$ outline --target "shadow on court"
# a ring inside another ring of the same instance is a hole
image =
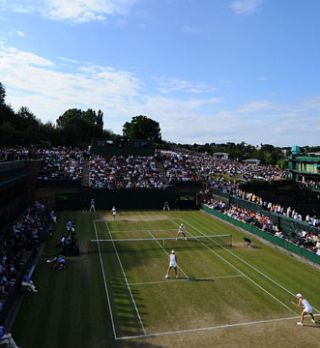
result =
[[[211,282],[215,281],[215,279],[209,278],[204,278],[188,277],[190,278],[185,278],[188,280],[194,282]]]
[[[156,345],[148,343],[144,343],[140,341],[141,342],[127,342],[120,344],[119,343],[119,347],[124,348],[130,347],[131,348],[139,347],[140,348],[162,348],[165,346]]]

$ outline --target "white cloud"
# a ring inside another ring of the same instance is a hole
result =
[[[270,143],[278,145],[305,144],[317,144],[320,130],[320,96],[298,101],[294,104],[276,104],[269,100],[250,100],[230,108],[222,98],[206,92],[195,94],[191,87],[192,83],[184,80],[174,79],[174,86],[182,86],[183,93],[166,94],[152,93],[146,82],[131,72],[90,63],[77,62],[68,65],[68,71],[64,71],[66,59],[49,60],[34,53],[0,45],[0,80],[5,86],[7,93],[6,101],[12,105],[16,111],[23,104],[45,122],[49,120],[55,122],[58,116],[68,109],[74,107],[83,109],[92,108],[96,110],[101,109],[104,113],[105,127],[121,134],[123,124],[134,116],[142,114],[157,120],[160,124],[164,139],[179,142],[193,143],[243,141],[251,144]],[[158,87],[154,90],[162,89],[161,80]]]
[[[25,36],[25,33],[22,31],[17,31],[17,35],[22,38],[26,37]]]
[[[186,25],[182,27],[182,31],[186,33],[195,34],[197,34],[203,32],[203,28],[196,26],[190,25]]]
[[[240,106],[238,109],[238,112],[241,113],[253,113],[258,112],[265,111],[271,108],[272,107],[272,103],[271,102],[266,100],[261,100],[263,101],[253,101]]]
[[[177,78],[171,77],[163,77],[159,79],[159,91],[164,94],[166,94],[178,91],[180,92],[195,93],[207,93],[212,92],[216,89],[203,82],[193,82]]]
[[[263,0],[232,0],[229,4],[229,6],[233,13],[237,15],[249,15],[255,13],[261,4],[262,4]]]
[[[140,81],[128,72],[108,67],[98,67],[87,63],[79,67],[75,64],[73,73],[60,71],[61,66],[57,63],[46,59],[30,52],[21,51],[14,48],[7,48],[0,45],[0,71],[1,81],[7,89],[7,101],[16,109],[22,105],[27,105],[38,116],[45,121],[55,121],[60,114],[70,107],[92,108],[106,110],[117,119],[119,115],[126,116],[131,113],[126,109],[131,102],[139,93]]]
[[[27,35],[24,32],[19,30],[15,31],[11,30],[13,31],[9,31],[7,35],[10,37],[19,36],[17,37],[23,38]]]
[[[118,15],[122,16],[127,14],[131,6],[135,4],[138,0],[0,0],[0,8],[2,11],[7,10],[24,13],[37,13],[44,17],[54,20],[75,23],[82,23],[92,21],[100,21],[105,20],[108,16]]]

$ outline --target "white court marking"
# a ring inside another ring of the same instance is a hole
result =
[[[292,292],[276,281],[269,276],[258,269],[254,266],[252,265],[242,258],[226,248],[222,246],[221,245],[222,248],[246,265],[257,272],[270,281],[288,293],[294,297],[295,297],[295,293]],[[189,224],[192,228],[203,234],[199,229],[195,228],[190,224]],[[313,309],[320,313],[320,310],[319,310],[313,306]],[[218,219],[223,222],[226,223],[226,222],[221,219],[217,218]]]
[[[127,277],[125,272],[120,258],[115,244],[113,240],[112,242],[113,246],[116,253],[117,258],[119,262],[120,267],[123,275],[133,304],[138,318],[142,329],[144,333],[145,335],[146,333],[143,322],[140,315],[138,308],[129,284]],[[111,239],[112,239],[112,235],[111,235],[109,227],[107,222],[105,222],[105,223]]]
[[[142,338],[157,337],[162,336],[182,334],[199,332],[210,331],[220,329],[239,327],[250,326],[261,324],[264,324],[278,322],[291,320],[295,319],[295,320],[300,318],[300,316],[293,316],[291,317],[277,318],[265,320],[245,322],[243,323],[227,324],[200,328],[171,331],[162,332],[156,333],[149,333],[144,335],[126,336],[119,337],[115,340],[126,340]],[[320,316],[319,315],[314,316]],[[315,327],[317,326],[312,326]]]
[[[259,288],[266,293],[275,300],[288,310],[293,313],[296,313],[292,309],[279,299],[268,291],[255,281],[247,275],[244,273],[237,267],[220,255],[213,249],[209,247],[205,244],[203,243],[204,246],[214,254],[241,274],[247,279],[254,284]],[[179,219],[175,219],[171,221],[178,220],[180,220],[191,227],[194,230],[199,232],[203,235],[204,235],[202,232],[191,224],[187,222],[183,219]],[[225,250],[228,250],[222,246],[218,244],[219,246]],[[188,233],[192,236],[193,234]]]
[[[99,255],[101,269],[103,278],[104,286],[108,304],[110,317],[111,319],[112,328],[115,339],[117,339],[117,337],[115,327],[111,305],[109,293],[108,289],[107,282],[104,269],[102,257],[101,252],[100,244],[101,243],[97,242],[98,251]],[[96,221],[94,220],[93,222],[96,238],[98,238],[98,235],[96,225]]]
[[[164,336],[171,335],[175,335],[188,333],[209,331],[213,330],[236,327],[249,326],[268,323],[284,321],[296,319],[300,319],[300,316],[296,316],[281,318],[276,318],[267,320],[249,321],[251,322],[229,324],[206,327],[199,328],[170,331],[160,332],[148,333],[144,330],[144,335],[121,336],[117,336],[116,334],[112,311],[106,278],[103,265],[100,247],[98,242],[98,247],[101,267],[104,283],[109,309],[112,325],[114,337],[116,341],[143,338]],[[106,220],[94,220],[94,227],[97,240],[98,236],[95,223],[97,221],[106,223]],[[248,277],[240,271],[240,274],[228,277]],[[166,281],[164,280],[160,282],[174,283],[174,281]],[[130,285],[140,285],[139,283],[133,283]],[[192,225],[188,223],[193,229],[195,229]],[[225,262],[230,263],[223,258],[222,258]],[[230,252],[227,248],[223,248],[229,252]],[[214,252],[211,248],[207,247],[213,252]],[[199,229],[198,231],[204,235]],[[314,315],[319,317],[319,314]],[[247,263],[246,260],[242,262]],[[178,220],[185,220],[181,219],[175,219]],[[249,266],[254,267],[248,264]],[[148,231],[150,232],[150,228]],[[231,265],[235,268],[231,263]],[[259,273],[261,272],[257,270]],[[143,285],[142,281],[141,285]],[[278,286],[282,287],[281,285]]]

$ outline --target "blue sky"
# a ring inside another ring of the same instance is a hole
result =
[[[320,47],[319,43],[320,31],[320,2],[316,0],[63,0],[0,0],[0,81],[6,86],[7,100],[16,110],[21,106],[26,106],[43,121],[53,121],[70,107],[101,109],[104,113],[105,127],[121,134],[123,124],[135,115],[146,115],[160,122],[163,139],[184,143],[229,142],[246,142],[252,144],[269,143],[281,146],[300,145],[319,145],[320,119],[320,84],[319,77]]]

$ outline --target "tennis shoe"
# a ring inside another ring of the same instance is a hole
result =
[[[297,322],[297,325],[302,326],[303,326],[303,323],[301,322]]]
[[[178,275],[176,275],[176,279],[178,279]]]
[[[167,275],[166,273],[165,278],[168,279],[168,274]]]
[[[313,319],[311,319],[312,324],[313,323],[315,323],[317,322]]]

